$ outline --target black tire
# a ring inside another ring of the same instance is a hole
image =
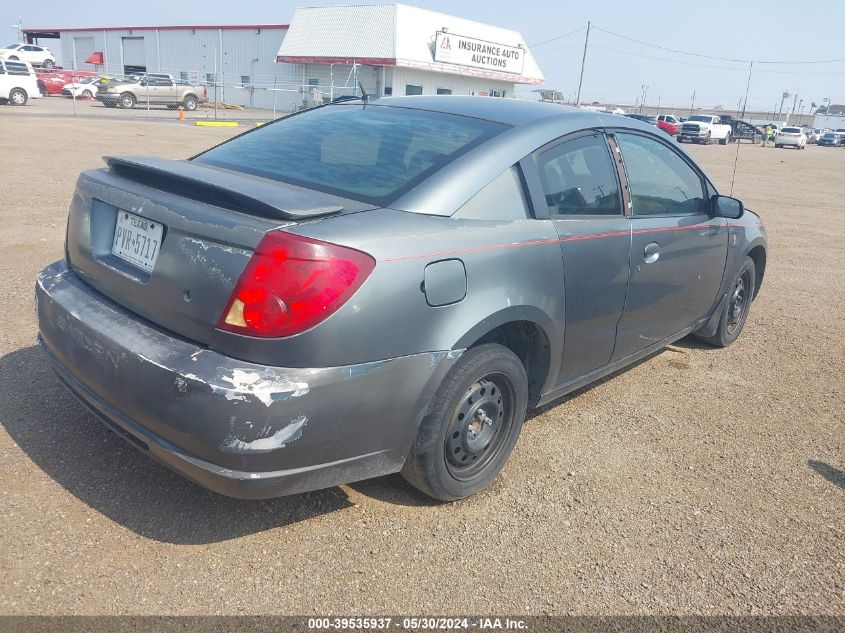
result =
[[[680,145],[680,143],[683,143],[683,138],[680,136],[677,137],[677,141]]]
[[[756,271],[754,261],[747,255],[731,282],[715,334],[711,336],[704,336],[696,334],[696,338],[717,347],[726,347],[734,342],[740,334],[744,326],[755,293]]]
[[[724,139],[720,139],[720,144],[723,145],[727,145],[730,141],[730,134],[727,134]]]
[[[19,61],[19,59],[17,56],[13,55],[8,58],[11,61]]]
[[[54,64],[53,60],[48,59],[44,61],[42,65],[44,69],[49,69],[53,68]]]
[[[182,105],[185,111],[192,111],[196,110],[198,103],[197,98],[192,95],[187,95],[182,103]]]
[[[121,94],[117,102],[118,106],[123,109],[128,109],[133,108],[136,102],[136,98],[130,93],[126,92]]]
[[[13,88],[9,93],[8,102],[12,105],[17,106],[21,106],[26,105],[28,100],[28,96],[25,90],[21,88]]]
[[[711,135],[709,132],[706,138],[705,137],[704,143],[705,145],[709,145],[711,142]]]
[[[524,366],[514,353],[502,345],[491,343],[468,349],[445,377],[438,389],[423,420],[402,471],[403,478],[422,492],[440,501],[453,501],[475,494],[488,486],[499,473],[510,455],[519,435],[527,411],[528,385]]]
[[[87,89],[83,91],[81,97],[89,99],[93,98],[93,94],[89,89],[88,91]]]

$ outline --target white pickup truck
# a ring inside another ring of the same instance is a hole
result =
[[[731,126],[727,124],[721,124],[719,115],[693,115],[682,124],[677,136],[677,140],[680,144],[685,141],[708,144],[713,140],[718,140],[720,144],[725,145],[731,141]]]

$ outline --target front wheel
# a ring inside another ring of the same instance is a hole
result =
[[[500,472],[511,453],[519,435],[527,411],[528,383],[524,365],[511,350],[501,345],[491,343],[468,349],[451,369],[438,389],[423,420],[402,471],[403,477],[422,492],[438,500],[453,501],[472,495],[486,488]]]
[[[120,95],[118,102],[119,107],[126,109],[130,109],[135,105],[136,101],[135,97],[130,93],[124,93]]]
[[[754,262],[750,256],[746,256],[732,282],[725,302],[722,311],[716,332],[711,336],[695,335],[701,340],[717,347],[725,347],[736,341],[744,326],[755,291],[756,275],[756,270]]]
[[[17,106],[22,106],[26,104],[28,100],[28,95],[23,89],[19,88],[13,88],[9,93],[8,99],[10,104]]]

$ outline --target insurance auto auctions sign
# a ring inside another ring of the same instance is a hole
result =
[[[435,61],[495,71],[517,74],[522,74],[524,63],[524,49],[486,41],[459,35],[448,32],[438,31],[436,35],[434,57]]]

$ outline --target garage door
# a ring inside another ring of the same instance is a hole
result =
[[[94,65],[85,63],[85,61],[94,51],[94,37],[74,37],[74,50],[75,60],[74,69],[83,70],[93,70],[95,69]]]
[[[144,37],[122,37],[122,44],[124,73],[129,74],[146,72],[146,63],[145,44]]]

